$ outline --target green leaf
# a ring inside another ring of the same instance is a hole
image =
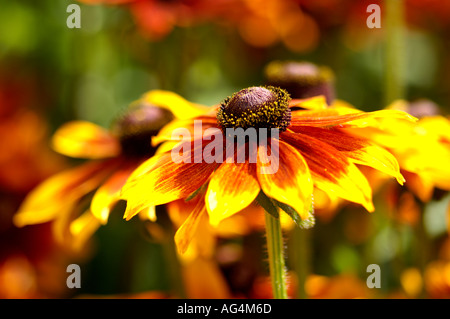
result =
[[[295,209],[288,205],[277,201],[275,201],[278,207],[279,207],[290,216],[297,226],[303,229],[311,229],[315,224],[314,208],[312,203],[311,205],[307,219],[303,220]]]
[[[279,219],[279,214],[277,206],[274,203],[263,191],[260,191],[260,192],[257,197],[256,200],[260,206],[262,206],[265,210],[267,212],[275,218]]]

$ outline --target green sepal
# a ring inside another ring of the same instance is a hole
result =
[[[294,222],[299,228],[304,229],[311,229],[315,224],[315,220],[313,203],[312,202],[308,213],[308,218],[304,220],[303,220],[295,209],[288,205],[277,201],[275,201],[278,207],[279,207],[291,217]]]
[[[196,197],[197,194],[206,189],[207,185],[207,183],[205,183],[196,190],[189,195],[188,196],[185,200],[185,202],[187,202],[191,200],[195,197]]]
[[[274,203],[265,193],[261,190],[256,199],[256,200],[260,206],[264,208],[264,210],[275,218],[279,219],[279,214],[277,206]]]

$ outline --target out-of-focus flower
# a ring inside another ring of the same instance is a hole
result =
[[[418,0],[405,0],[405,10],[406,20],[410,25],[427,29],[442,31],[450,27],[450,3],[437,0],[428,0],[424,1]]]
[[[201,24],[212,23],[224,27],[235,28],[245,42],[255,47],[268,47],[280,43],[284,45],[290,50],[296,52],[305,52],[314,49],[318,44],[320,35],[317,23],[308,13],[303,11],[297,0],[217,0],[213,1],[203,0],[180,0],[176,1],[148,0],[78,0],[90,4],[126,5],[132,13],[136,23],[144,35],[151,40],[159,40],[165,37],[176,27],[190,27]]]
[[[249,294],[249,298],[254,299],[273,299],[273,293],[271,285],[271,281],[270,277],[266,276],[260,276],[255,280],[253,284],[252,289]],[[286,276],[287,286],[287,292],[288,298],[293,299],[296,297],[295,295],[297,283],[295,273],[291,272],[287,272]]]
[[[389,150],[398,160],[402,174],[406,180],[405,185],[409,192],[405,192],[394,185],[389,189],[390,202],[396,209],[398,218],[413,225],[418,219],[420,208],[416,202],[416,198],[425,203],[430,201],[437,189],[450,191],[450,168],[446,160],[450,157],[450,122],[446,117],[439,115],[430,115],[434,108],[433,104],[427,103],[414,104],[403,101],[396,101],[387,108],[400,110],[417,115],[420,119],[415,123],[400,120],[394,121],[383,119],[380,128],[372,128],[359,131],[357,135],[367,137]],[[375,172],[371,179],[377,181],[378,176]]]
[[[373,295],[365,282],[352,274],[343,274],[330,277],[319,275],[309,275],[304,287],[309,298],[314,299],[360,299],[371,298]]]
[[[132,171],[154,154],[155,148],[151,146],[151,138],[158,133],[158,130],[175,117],[184,118],[197,115],[203,111],[200,106],[189,103],[174,93],[162,91],[151,91],[132,105],[114,124],[111,129],[107,130],[92,123],[83,121],[70,122],[62,126],[54,135],[52,141],[54,149],[60,153],[72,157],[91,159],[85,163],[57,174],[44,181],[29,194],[14,217],[15,225],[22,226],[53,221],[54,234],[59,241],[67,244],[75,249],[79,249],[84,243],[102,224],[106,224],[111,211],[118,201],[121,188]],[[141,217],[154,220],[156,216],[154,206],[141,213]],[[88,195],[94,191],[91,201]]]
[[[273,61],[265,67],[265,76],[267,85],[276,86],[286,90],[293,99],[303,99],[322,95],[325,96],[327,102],[330,106],[335,99],[334,78],[334,74],[330,68],[303,61]]]
[[[436,260],[428,264],[425,270],[424,277],[425,289],[430,298],[439,299],[446,299],[450,298],[450,262],[443,260]]]
[[[88,294],[83,294],[76,297],[76,299],[166,299],[177,298],[177,296],[175,296],[169,295],[163,292],[155,291],[146,291],[144,292],[127,294],[107,295],[102,295],[94,294],[96,295]]]
[[[256,47],[268,47],[280,43],[293,52],[305,52],[313,50],[318,45],[320,37],[320,32],[316,21],[306,12],[302,8],[297,1],[284,1],[242,0],[239,11],[241,13],[236,24],[237,29],[244,41]]]
[[[89,4],[123,5],[127,7],[131,12],[137,25],[144,36],[153,41],[161,40],[169,34],[177,27],[189,27],[208,22],[213,22],[224,18],[230,13],[229,8],[237,8],[241,0],[220,0],[216,1],[200,0],[177,0],[173,1],[153,0],[78,0],[81,2]]]
[[[412,267],[404,270],[401,275],[400,280],[403,290],[408,298],[418,298],[422,292],[423,286],[423,279],[419,269]]]
[[[37,291],[37,286],[35,270],[33,266],[25,256],[20,256],[11,256],[0,264],[0,298],[5,299],[20,299],[37,298],[39,295]]]
[[[291,216],[295,222],[307,221],[311,219],[310,209],[314,187],[363,206],[369,211],[374,211],[371,189],[366,179],[354,164],[367,165],[396,178],[399,183],[404,183],[396,159],[388,152],[367,139],[346,134],[344,128],[378,127],[378,118],[400,118],[409,121],[413,118],[401,111],[387,110],[368,113],[343,107],[329,108],[323,98],[291,101],[285,90],[268,86],[243,89],[223,101],[220,106],[210,113],[186,122],[173,123],[161,131],[158,139],[177,139],[171,133],[178,128],[184,128],[189,132],[199,131],[200,135],[191,135],[183,140],[171,151],[164,152],[143,163],[130,177],[122,190],[122,198],[128,202],[125,217],[127,221],[147,207],[167,203],[201,194],[198,204],[177,232],[182,247],[181,251],[185,251],[193,237],[199,222],[207,211],[211,225],[215,226],[247,207],[262,194]],[[269,128],[279,132],[279,138],[260,136],[258,146],[253,148],[248,143],[225,156],[228,140],[222,137],[227,128]],[[278,160],[279,165],[275,171],[269,166],[268,149]],[[173,150],[178,154],[183,151],[182,160],[175,162],[172,157]],[[213,134],[216,141],[213,157],[210,144]],[[238,154],[245,154],[245,162],[235,162]],[[198,128],[195,120],[201,120],[202,128]],[[251,163],[250,158],[256,158],[256,162]],[[245,147],[246,153],[240,153]]]
[[[42,117],[33,111],[22,108],[15,111],[11,114],[0,117],[0,134],[2,141],[0,147],[0,185],[4,188],[11,192],[16,192],[25,193],[38,184],[42,180],[62,167],[63,160],[59,157],[46,146],[45,139],[47,132],[47,128]]]
[[[51,150],[47,143],[49,128],[41,108],[43,100],[37,89],[37,83],[32,73],[13,63],[7,67],[5,63],[1,66],[0,77],[0,218],[0,298],[16,298],[14,299],[61,297],[67,296],[65,279],[60,280],[60,274],[57,270],[50,275],[46,270],[48,265],[58,263],[58,259],[53,257],[58,253],[60,261],[66,261],[66,255],[55,243],[48,234],[49,229],[47,225],[42,225],[26,229],[19,229],[13,225],[13,216],[28,192],[45,179],[67,167],[63,157]]]

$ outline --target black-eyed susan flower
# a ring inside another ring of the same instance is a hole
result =
[[[65,124],[56,131],[52,139],[52,146],[58,152],[67,156],[90,160],[80,165],[61,172],[49,178],[36,187],[27,197],[14,217],[14,223],[19,227],[53,221],[55,235],[57,239],[78,249],[102,224],[106,224],[111,211],[118,202],[120,191],[130,174],[143,162],[154,154],[157,148],[151,146],[151,138],[157,134],[160,128],[175,118],[181,119],[198,115],[203,111],[202,106],[189,103],[174,93],[155,90],[147,93],[139,100],[131,104],[124,114],[117,119],[109,130],[92,123],[84,121],[73,121]],[[148,206],[146,210],[141,212],[141,216],[152,220],[156,219],[154,207]]]
[[[433,115],[429,112],[435,112],[434,105],[413,104],[399,99],[387,107],[387,109],[400,110],[417,115],[420,119],[416,122],[387,119],[382,119],[380,128],[366,128],[356,132],[350,129],[348,133],[360,136],[364,135],[388,150],[397,158],[402,173],[405,177],[406,181],[405,185],[408,190],[424,203],[432,199],[433,193],[438,189],[446,191],[450,191],[450,169],[448,165],[448,158],[450,158],[450,121],[442,115]]]
[[[298,220],[310,218],[311,195],[314,187],[364,206],[369,212],[374,210],[369,183],[355,164],[367,165],[396,178],[400,184],[404,181],[395,158],[388,152],[367,139],[347,134],[343,129],[378,126],[378,118],[388,117],[412,120],[405,112],[386,110],[368,113],[344,107],[328,108],[323,98],[291,101],[289,96],[284,90],[268,86],[243,89],[225,100],[211,113],[187,122],[172,123],[162,130],[155,140],[180,138],[174,132],[181,126],[189,132],[199,130],[197,121],[201,121],[201,136],[185,140],[178,144],[177,151],[188,149],[181,157],[184,161],[174,162],[173,149],[157,155],[142,164],[130,177],[122,190],[122,198],[128,202],[124,217],[129,220],[145,208],[187,198],[198,192],[205,195],[178,231],[183,233],[184,240],[191,239],[200,219],[207,212],[211,225],[217,225],[252,204],[262,193]],[[278,130],[279,135],[258,135],[257,147],[253,148],[247,143],[227,154],[226,149],[231,140],[226,138],[226,128],[235,129],[246,128]],[[278,158],[279,163],[277,171],[271,170],[270,157]],[[221,132],[223,138],[213,152],[211,142],[220,137],[216,132]],[[241,163],[235,160],[245,149],[247,155]],[[252,162],[252,155],[257,161]],[[304,109],[295,110],[299,106]]]

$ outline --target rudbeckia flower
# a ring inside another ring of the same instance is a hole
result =
[[[406,178],[405,187],[401,188],[393,184],[388,184],[388,203],[393,211],[395,218],[403,223],[414,225],[419,221],[423,204],[437,198],[446,192],[450,191],[450,170],[448,164],[448,158],[450,158],[450,120],[444,116],[438,115],[439,109],[432,101],[420,100],[412,103],[400,99],[387,107],[387,109],[401,110],[418,117],[418,121],[414,123],[403,121],[396,121],[388,119],[382,119],[380,129],[368,128],[354,132],[348,129],[349,133],[370,138],[376,143],[389,150],[398,160],[401,172]],[[380,180],[384,184],[384,179],[372,171],[369,181],[373,184],[380,184]]]
[[[128,202],[124,217],[128,220],[148,207],[201,195],[198,204],[177,232],[177,244],[187,248],[201,218],[207,213],[211,224],[216,227],[224,220],[246,208],[256,200],[264,205],[273,203],[299,223],[311,220],[310,208],[312,203],[312,193],[314,187],[349,201],[363,205],[370,212],[374,211],[371,189],[367,180],[356,165],[367,165],[396,178],[400,184],[404,181],[395,158],[392,154],[363,137],[356,137],[345,132],[346,128],[377,127],[379,118],[397,118],[413,120],[411,116],[397,110],[385,110],[368,113],[344,107],[328,108],[323,97],[292,101],[286,91],[272,86],[246,88],[227,98],[211,112],[188,121],[174,121],[163,129],[153,141],[178,140],[178,144],[168,151],[161,153],[146,161],[132,174],[123,188],[121,197]],[[253,147],[249,140],[236,147],[227,136],[228,130],[250,129],[258,130],[257,147]],[[184,132],[180,143],[180,132]],[[273,162],[278,164],[274,169]]]
[[[450,157],[450,121],[445,117],[441,115],[429,115],[420,117],[418,121],[414,123],[407,121],[397,121],[390,119],[382,119],[380,128],[368,128],[356,132],[349,129],[349,133],[361,136],[363,135],[371,139],[379,145],[389,150],[398,160],[402,173],[406,179],[405,186],[418,198],[423,202],[427,202],[432,198],[433,192],[437,189],[450,190],[450,168],[447,161]],[[405,101],[399,100],[388,106],[387,109],[394,110],[402,110],[413,113],[412,104]]]
[[[176,117],[181,119],[199,114],[204,111],[201,106],[189,103],[174,93],[154,90],[148,93],[131,105],[122,116],[118,118],[109,130],[92,123],[84,121],[73,121],[65,124],[56,131],[52,139],[52,146],[58,152],[70,157],[88,159],[85,163],[52,176],[36,187],[27,197],[14,217],[14,223],[19,227],[53,221],[55,236],[59,241],[78,248],[102,225],[106,224],[110,213],[119,200],[120,190],[133,170],[155,153],[156,149],[151,146],[151,138],[158,133],[159,129]],[[152,220],[156,219],[154,207],[148,205],[146,210],[141,212],[141,216]],[[92,199],[88,196],[93,193]]]

